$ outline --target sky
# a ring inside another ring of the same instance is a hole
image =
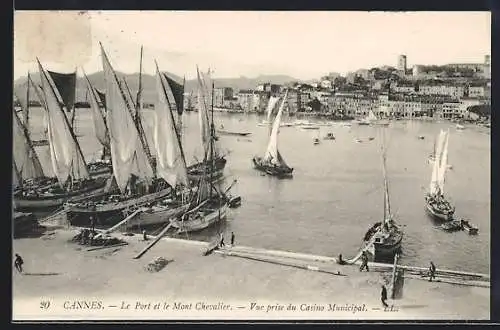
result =
[[[214,70],[213,77],[255,77],[262,74],[282,74],[305,80],[318,78],[331,72],[345,73],[359,69],[387,65],[396,66],[398,54],[406,54],[409,68],[415,64],[480,63],[491,50],[491,14],[487,12],[319,12],[297,11],[293,12],[183,11],[16,11],[14,15],[14,79],[38,71],[36,57],[48,71],[71,72],[78,68],[78,72],[93,73],[102,69],[99,42],[101,42],[115,70],[127,73],[139,72],[140,45],[144,45],[143,70],[152,75],[155,71],[155,59],[161,71],[168,71],[190,79],[196,77],[196,65],[205,70],[209,67]]]

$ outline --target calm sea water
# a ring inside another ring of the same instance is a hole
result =
[[[221,228],[229,235],[233,231],[236,236],[236,243],[249,246],[334,256],[342,253],[346,258],[357,253],[366,230],[374,223],[383,219],[383,185],[381,151],[382,128],[366,126],[345,127],[340,121],[321,128],[319,132],[292,127],[281,127],[279,138],[279,149],[285,159],[294,170],[294,178],[286,181],[263,175],[252,168],[251,159],[254,155],[263,155],[267,146],[268,128],[256,126],[262,118],[252,115],[215,113],[216,126],[224,125],[225,130],[252,132],[248,137],[220,136],[220,147],[229,153],[225,172],[229,180],[236,178],[238,182],[232,191],[242,196],[242,206],[231,211],[226,221],[217,227],[189,235],[190,239],[210,240]],[[395,121],[385,131],[391,208],[397,222],[405,227],[402,263],[426,267],[431,259],[439,267],[488,273],[490,256],[490,136],[487,129],[470,125],[464,131],[457,131],[451,122]],[[432,170],[426,159],[433,149],[434,138],[441,128],[450,129],[449,162],[454,168],[447,172],[445,191],[456,207],[456,216],[470,218],[479,228],[479,236],[469,236],[464,232],[448,233],[435,228],[436,224],[425,214],[424,195],[429,185]],[[77,131],[86,160],[99,157],[100,147],[94,135],[90,111],[84,109],[77,111]],[[197,113],[185,113],[183,117],[184,144],[188,162],[193,162],[195,156],[201,154]],[[33,109],[32,114],[32,129],[36,137],[43,131],[42,109]],[[51,174],[48,147],[39,147],[42,163],[47,172]],[[318,146],[311,142],[318,134],[321,138],[329,132],[335,133],[336,141],[322,140]],[[146,131],[153,131],[154,112],[145,110]],[[367,141],[355,143],[356,137]],[[420,135],[426,136],[423,141],[416,138]],[[368,141],[368,137],[375,137],[374,141]]]

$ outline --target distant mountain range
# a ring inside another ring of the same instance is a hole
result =
[[[254,78],[250,78],[242,76],[238,78],[224,78],[214,79],[214,83],[215,87],[230,87],[234,89],[236,94],[237,90],[247,89],[254,89],[257,85],[268,82],[274,84],[284,84],[300,80],[286,75],[261,75]],[[156,78],[154,75],[142,74],[143,95],[143,101],[149,103],[154,103],[156,96]],[[85,77],[77,76],[76,102],[86,101],[87,87],[86,89]],[[120,76],[125,77],[127,84],[134,95],[136,95],[138,89],[139,73],[130,74],[116,73]],[[25,97],[27,82],[27,77],[25,76],[14,81],[14,92],[20,97]],[[98,90],[104,90],[104,73],[101,71],[88,75],[91,82]],[[196,79],[186,80],[186,92],[190,92],[196,89],[197,83]],[[40,77],[37,72],[31,75],[33,81],[38,84],[40,83]],[[170,73],[168,73],[170,77],[182,84],[183,78]]]

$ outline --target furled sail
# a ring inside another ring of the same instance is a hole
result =
[[[273,111],[275,108],[279,100],[279,97],[273,96],[271,96],[268,103],[266,111],[267,115],[267,122],[270,124]]]
[[[157,67],[156,80],[157,78],[157,101],[154,108],[156,117],[154,133],[154,140],[156,152],[157,168],[157,175],[165,180],[172,187],[182,186],[188,187],[187,169],[185,160],[177,131],[173,114],[177,109],[176,103],[171,89],[165,74],[160,73]]]
[[[439,162],[438,185],[440,190],[443,195],[444,193],[445,174],[447,169],[448,163],[448,148],[449,136],[449,132],[445,132],[445,137],[443,143],[442,153]]]
[[[15,163],[19,180],[34,178],[43,177],[44,173],[40,162],[31,142],[27,129],[21,121],[15,110],[13,112],[13,159]]]
[[[94,127],[95,133],[98,140],[104,148],[109,148],[110,142],[107,125],[106,126],[105,115],[99,104],[99,100],[98,97],[97,92],[91,83],[87,75],[84,73],[87,85],[88,91],[90,95],[90,106]]]
[[[69,122],[65,114],[66,108],[64,104],[61,104],[57,94],[57,90],[53,90],[55,85],[50,75],[46,73],[40,63],[38,62],[44,97],[46,104],[48,123],[48,136],[53,169],[61,185],[65,184],[68,179],[76,180],[89,177],[89,175],[83,155]]]
[[[142,144],[137,127],[132,116],[132,112],[134,105],[127,96],[127,92],[122,89],[120,82],[108,59],[106,54],[101,44],[101,49],[106,90],[106,121],[108,128],[112,158],[113,174],[115,176],[117,184],[121,192],[125,192],[130,177],[133,174],[149,183],[153,177],[153,170]]]
[[[282,99],[279,109],[273,124],[269,141],[265,155],[264,160],[272,164],[281,165],[286,165],[283,160],[283,157],[279,154],[278,147],[278,138],[279,130],[281,122],[282,113],[286,102],[288,91],[287,91]]]

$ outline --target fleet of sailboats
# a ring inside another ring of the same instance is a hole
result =
[[[102,148],[101,158],[90,163],[85,160],[75,131],[74,80],[77,74],[62,74],[45,70],[38,61],[41,84],[36,86],[28,75],[27,105],[22,104],[22,117],[14,110],[14,154],[12,166],[14,206],[18,209],[41,209],[63,205],[69,221],[73,225],[89,225],[91,216],[96,217],[98,224],[104,226],[118,226],[123,222],[128,227],[162,224],[181,233],[199,231],[225,219],[229,208],[239,206],[241,198],[228,195],[234,183],[225,190],[221,186],[227,161],[218,144],[214,121],[214,85],[209,72],[203,73],[197,69],[198,95],[197,111],[200,130],[201,159],[196,159],[194,164],[188,166],[182,142],[182,123],[184,84],[178,82],[156,66],[156,101],[154,107],[154,130],[144,130],[142,111],[142,51],[138,93],[134,97],[125,80],[116,73],[102,45],[100,45],[105,83],[104,91],[97,90],[83,71],[95,135]],[[384,207],[383,220],[374,224],[364,235],[362,250],[368,252],[377,261],[393,258],[401,250],[404,233],[392,215],[386,166],[386,149],[382,144],[382,158],[384,185]],[[252,162],[255,169],[275,177],[292,177],[294,169],[286,163],[278,148],[279,132],[289,90],[282,96],[270,96],[266,111],[266,119],[258,125],[270,127],[267,148],[263,156],[253,156]],[[445,174],[448,167],[449,131],[441,131],[435,143],[433,168],[429,191],[425,197],[427,211],[434,218],[445,221],[452,221],[455,209],[444,195]],[[32,85],[45,111],[47,139],[54,178],[46,177],[30,135],[29,114],[29,91]],[[361,125],[386,125],[370,110],[368,117],[357,123]],[[320,143],[319,131],[312,141],[316,145]],[[335,139],[332,132],[324,139]],[[146,134],[152,134],[149,140]]]
[[[425,196],[426,208],[428,212],[434,219],[444,221],[449,221],[453,219],[455,209],[444,195],[445,174],[448,167],[448,153],[449,131],[441,130],[437,140],[435,158],[433,166],[429,190]]]
[[[58,185],[32,185],[25,189],[19,190],[14,196],[14,204],[17,209],[45,209],[60,206],[67,200],[73,197],[96,193],[104,188],[106,181],[104,177],[91,177],[80,147],[79,143],[66,115],[67,108],[51,76],[38,61],[45,110],[47,117],[47,128],[52,169],[57,179]],[[28,145],[29,155],[33,158],[34,152],[26,127],[22,128],[17,120],[17,130],[25,130],[23,143]]]

